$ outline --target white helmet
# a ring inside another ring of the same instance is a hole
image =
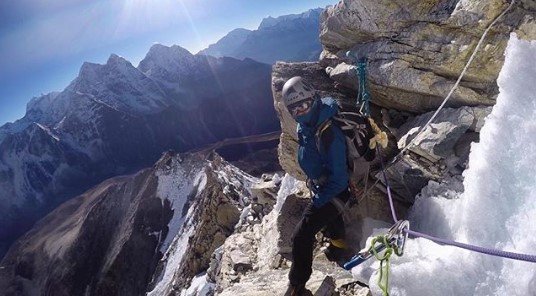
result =
[[[313,99],[316,95],[316,91],[309,85],[303,81],[302,77],[296,76],[288,80],[284,85],[282,90],[282,94],[283,100],[287,108],[297,104],[303,101]]]

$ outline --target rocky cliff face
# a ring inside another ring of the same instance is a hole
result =
[[[282,294],[287,283],[290,227],[301,214],[301,209],[306,203],[307,192],[300,192],[301,181],[295,179],[305,179],[295,159],[297,145],[295,123],[285,109],[281,101],[281,89],[286,80],[298,74],[310,82],[325,96],[332,96],[342,100],[353,101],[358,87],[355,63],[345,56],[350,49],[357,56],[368,57],[369,84],[373,98],[372,116],[389,133],[390,143],[383,156],[387,159],[410,142],[433,114],[429,111],[439,105],[458,77],[486,26],[508,6],[501,1],[400,1],[396,2],[358,1],[342,1],[337,5],[327,9],[322,15],[320,36],[324,50],[318,63],[278,63],[273,66],[272,85],[275,105],[283,131],[279,147],[279,162],[288,175],[283,180],[274,210],[259,223],[251,228],[235,232],[215,254],[210,268],[206,276],[222,295],[255,295]],[[503,54],[510,32],[515,32],[527,39],[535,39],[535,6],[529,0],[516,3],[507,15],[493,28],[447,108],[443,109],[435,120],[415,141],[415,145],[387,171],[395,197],[395,205],[399,217],[405,217],[403,210],[411,206],[416,195],[429,183],[461,184],[461,174],[466,167],[471,143],[478,140],[480,129],[493,104],[498,91],[495,81],[503,62]],[[374,233],[373,229],[387,226],[392,221],[385,200],[385,184],[379,182],[359,204],[349,208],[348,215],[354,218],[347,221],[350,242],[354,251],[364,246],[364,239]],[[366,295],[371,293],[336,268],[330,270],[330,265],[320,253],[315,253],[314,273],[307,287],[316,295]],[[376,162],[370,174],[371,179],[381,180]]]
[[[372,101],[372,116],[390,132],[391,144],[386,151],[387,155],[406,145],[420,126],[424,124],[432,114],[414,117],[439,106],[454,84],[469,58],[484,30],[509,4],[502,1],[490,1],[485,4],[478,1],[412,1],[385,2],[371,1],[342,1],[324,11],[321,18],[321,29],[320,38],[324,49],[318,63],[300,64],[277,63],[273,68],[272,82],[275,104],[283,131],[279,148],[279,156],[282,168],[298,178],[302,175],[294,158],[296,147],[295,124],[281,103],[281,91],[283,83],[292,76],[300,75],[311,81],[316,88],[322,91],[322,95],[330,95],[342,100],[354,101],[358,86],[355,59],[347,57],[348,50],[355,57],[366,57],[368,61],[367,72]],[[458,175],[463,171],[470,143],[478,139],[478,127],[491,109],[485,107],[493,105],[498,89],[495,82],[503,62],[503,55],[510,32],[515,32],[527,39],[536,39],[535,6],[528,1],[517,1],[504,17],[499,20],[489,33],[463,79],[447,105],[453,108],[444,110],[425,134],[410,151],[413,156],[401,160],[395,165],[390,167],[390,176],[395,179],[393,186],[400,200],[412,202],[414,197],[428,181]]]
[[[155,44],[137,69],[120,56],[112,55],[105,65],[86,63],[82,66],[79,76],[61,93],[54,93],[33,99],[28,105],[25,117],[12,124],[0,127],[0,220],[0,257],[14,239],[30,227],[32,223],[66,199],[82,192],[98,182],[115,175],[134,171],[155,162],[162,151],[173,149],[183,151],[223,139],[262,133],[277,130],[277,119],[273,111],[270,89],[270,66],[250,60],[196,56],[177,46],[169,47]]]
[[[320,61],[323,66],[330,66],[345,72],[340,78],[353,74],[344,55],[350,49],[355,55],[369,58],[369,80],[372,93],[376,104],[383,107],[419,113],[430,110],[438,106],[458,77],[487,26],[509,5],[510,1],[495,0],[491,1],[454,1],[448,0],[422,1],[355,1],[347,0],[327,9],[322,16],[320,38],[324,49]],[[531,1],[516,1],[513,7],[493,28],[485,39],[479,52],[450,102],[449,106],[478,105],[492,105],[498,92],[496,80],[504,59],[503,55],[510,32],[515,32],[527,39],[536,39],[535,9]],[[340,83],[345,83],[345,79],[337,79]],[[345,84],[353,89],[355,85]]]

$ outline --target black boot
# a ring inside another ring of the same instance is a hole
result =
[[[329,245],[324,251],[324,253],[326,257],[329,261],[335,262],[340,264],[345,262],[348,256],[348,250],[346,245],[343,240],[332,240]]]
[[[304,284],[300,285],[295,285],[289,284],[288,288],[284,295],[285,296],[303,296],[308,295],[306,292],[305,286]]]

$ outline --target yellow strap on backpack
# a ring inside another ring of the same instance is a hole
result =
[[[388,144],[388,139],[387,134],[380,129],[371,117],[368,117],[369,122],[374,132],[374,137],[370,139],[369,144],[369,148],[371,149],[375,149],[378,144],[383,148],[386,148]]]

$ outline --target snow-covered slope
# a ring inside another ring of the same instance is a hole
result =
[[[164,255],[154,276],[152,286],[148,295],[168,295],[181,290],[187,286],[195,275],[207,269],[212,252],[223,243],[224,239],[233,232],[235,225],[238,221],[241,210],[252,197],[249,189],[256,179],[242,172],[235,167],[218,158],[197,170],[186,167],[179,161],[174,160],[165,171],[158,173],[159,180],[158,195],[162,198],[171,200],[174,211],[166,238],[160,245]],[[184,180],[191,182],[185,184]]]
[[[480,142],[472,145],[468,168],[464,173],[463,192],[459,192],[460,187],[456,182],[440,184],[431,182],[416,201],[410,219],[414,229],[430,234],[482,246],[521,253],[536,254],[534,247],[536,243],[534,219],[536,215],[536,175],[533,170],[536,159],[536,143],[534,137],[536,130],[536,70],[534,59],[536,52],[536,42],[519,40],[512,34],[507,47],[505,63],[498,78],[500,94],[480,133]],[[391,295],[536,295],[536,264],[483,255],[452,247],[441,246],[419,237],[408,242],[404,256],[400,258],[394,257],[391,261]],[[354,269],[354,274],[371,285],[374,295],[381,295],[376,283],[378,263],[371,266],[365,264]]]

